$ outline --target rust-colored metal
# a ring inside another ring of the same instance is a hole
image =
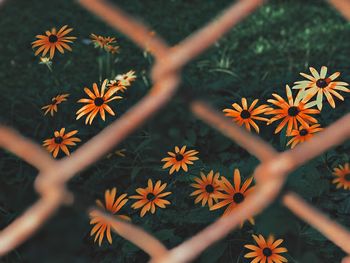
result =
[[[99,17],[114,28],[125,34],[139,46],[154,55],[155,61],[152,74],[153,86],[149,93],[127,112],[89,141],[77,149],[72,155],[61,160],[55,160],[38,145],[23,137],[10,128],[0,125],[0,147],[13,153],[38,169],[39,173],[34,185],[41,198],[12,223],[0,232],[0,256],[4,255],[26,241],[63,204],[72,201],[72,197],[65,188],[65,184],[78,172],[84,169],[102,157],[171,100],[181,80],[180,69],[194,58],[202,53],[234,26],[250,14],[263,3],[263,0],[239,0],[233,3],[221,16],[175,46],[171,47],[142,23],[131,17],[115,6],[103,0],[80,0],[80,4]],[[330,148],[340,144],[350,137],[350,114],[344,116],[309,141],[291,150],[279,153],[270,145],[258,137],[249,133],[224,117],[205,102],[196,100],[191,102],[190,108],[194,115],[238,144],[261,161],[254,173],[257,184],[254,192],[230,215],[219,219],[186,241],[174,248],[168,249],[158,240],[140,228],[130,223],[118,220],[113,216],[100,213],[111,225],[113,230],[149,254],[152,262],[173,263],[187,262],[193,260],[212,244],[223,238],[243,221],[261,212],[277,198],[289,173]],[[305,202],[296,193],[288,192],[282,196],[282,203],[296,215],[314,227],[347,253],[350,254],[350,234],[348,230]],[[329,0],[346,18],[350,20],[350,2],[346,0]],[[348,263],[350,258],[346,256],[341,263]],[[0,5],[5,1],[0,0]]]
[[[330,3],[333,4],[336,9],[348,20],[350,20],[350,1],[348,0],[329,0]]]
[[[296,193],[289,192],[283,196],[282,201],[284,205],[288,208],[296,215],[314,227],[331,240],[344,251],[350,255],[350,234],[347,229],[329,218],[321,212],[307,203],[300,197]]]
[[[197,117],[205,122],[213,128],[216,129],[229,138],[234,141],[241,146],[251,154],[256,157],[262,162],[267,161],[274,157],[277,153],[273,147],[258,137],[236,125],[232,125],[232,122],[227,119],[222,113],[216,111],[210,107],[210,105],[202,101],[195,101],[191,103],[191,110]]]
[[[158,258],[162,257],[167,254],[167,250],[165,246],[157,239],[142,229],[129,223],[129,222],[121,220],[117,218],[103,212],[95,208],[92,208],[91,211],[94,211],[98,216],[103,218],[105,221],[111,225],[111,229],[121,236],[128,240],[136,245],[153,258]]]

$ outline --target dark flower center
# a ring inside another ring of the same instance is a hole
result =
[[[320,88],[324,88],[328,86],[328,83],[326,79],[318,79],[316,82],[316,86]]]
[[[63,138],[60,136],[56,137],[55,136],[54,142],[57,144],[61,144],[63,142]]]
[[[308,132],[306,129],[302,129],[302,131],[301,129],[299,133],[300,135],[301,136],[305,136],[309,133]]]
[[[263,254],[267,257],[271,256],[272,254],[272,250],[271,249],[266,247],[266,248],[263,249]]]
[[[148,193],[146,197],[149,201],[153,201],[154,200],[156,196],[152,193]]]
[[[52,105],[55,105],[57,102],[57,100],[55,99],[52,100]]]
[[[209,184],[207,185],[206,185],[205,189],[207,193],[213,193],[214,192],[214,188],[213,185]]]
[[[251,115],[249,111],[248,110],[244,110],[242,111],[241,111],[240,115],[243,119],[247,119],[250,118]]]
[[[58,37],[55,35],[51,34],[49,37],[49,41],[50,43],[54,43],[58,41]]]
[[[290,106],[292,107],[289,107],[288,111],[288,115],[293,117],[298,115],[299,111],[298,107],[294,106]]]
[[[235,193],[233,196],[233,198],[234,202],[238,204],[244,201],[244,197],[245,198],[243,194],[241,193]]]
[[[98,97],[94,99],[94,103],[96,106],[100,106],[104,104],[104,99],[100,97]]]
[[[175,157],[176,160],[179,161],[183,160],[184,158],[185,157],[181,154],[179,153],[177,153]]]
[[[350,182],[350,173],[349,173],[345,175],[344,178],[346,181]]]

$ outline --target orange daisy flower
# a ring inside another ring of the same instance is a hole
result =
[[[249,187],[253,181],[253,177],[251,177],[244,182],[241,187],[241,179],[240,172],[237,168],[234,171],[234,187],[225,177],[221,177],[221,179],[219,182],[221,189],[224,193],[220,192],[215,195],[215,197],[222,200],[217,203],[210,208],[210,210],[216,210],[226,206],[228,206],[225,211],[223,215],[227,215],[233,211],[240,203],[244,202],[246,196],[250,194],[254,189],[254,187]],[[250,218],[249,220],[251,224],[254,224],[254,219]]]
[[[348,163],[343,164],[345,165],[340,165],[333,170],[333,175],[338,178],[333,179],[332,183],[337,184],[336,189],[343,187],[345,190],[350,189],[350,164]]]
[[[109,45],[112,45],[116,43],[116,38],[114,37],[105,37],[98,35],[92,33],[90,36],[91,39],[93,44],[96,46],[94,47],[104,48]]]
[[[201,200],[202,204],[202,208],[207,202],[209,207],[213,207],[213,202],[217,202],[219,200],[215,197],[219,192],[221,189],[219,182],[219,178],[220,174],[215,172],[215,176],[213,170],[211,170],[207,176],[203,173],[201,171],[201,178],[197,177],[193,179],[198,183],[194,183],[190,185],[193,187],[198,189],[191,193],[191,197],[192,196],[198,195],[197,196],[195,200],[195,204],[199,203]]]
[[[256,236],[257,235],[252,235],[255,241],[258,246],[252,245],[244,245],[244,247],[254,251],[248,253],[243,257],[248,258],[255,258],[250,262],[253,263],[277,263],[288,262],[288,260],[284,257],[278,254],[283,253],[284,253],[288,251],[285,247],[278,247],[283,241],[283,239],[281,239],[275,240],[273,236],[270,235],[266,241],[262,235]]]
[[[175,146],[175,152],[169,152],[167,153],[171,156],[169,157],[164,158],[160,161],[165,162],[166,162],[162,168],[165,169],[171,166],[173,167],[169,170],[169,174],[172,174],[176,169],[177,173],[181,167],[186,173],[188,170],[187,164],[193,164],[192,160],[193,161],[200,159],[199,158],[195,156],[199,152],[194,150],[190,150],[186,152],[186,147],[188,146],[183,146],[181,149],[177,146]]]
[[[112,54],[117,54],[119,51],[119,46],[108,46],[107,45],[106,50]]]
[[[117,53],[119,49],[119,46],[115,45],[116,41],[116,38],[114,37],[104,37],[99,35],[91,34],[90,37],[95,47],[96,48],[100,48],[113,54]]]
[[[105,206],[100,200],[96,200],[97,206],[104,211],[109,212],[119,218],[127,221],[131,221],[130,217],[123,215],[116,215],[127,202],[129,198],[126,198],[127,194],[122,194],[116,199],[117,188],[116,190],[115,186],[113,189],[105,191]],[[90,219],[91,217],[90,224],[94,224],[94,225],[90,233],[90,237],[91,236],[95,235],[94,243],[98,240],[100,246],[101,246],[105,233],[109,243],[112,244],[111,228],[111,224],[106,220],[98,214],[96,210],[94,210],[89,213]]]
[[[350,89],[345,87],[350,85],[345,82],[337,81],[333,81],[340,76],[340,72],[334,72],[331,76],[327,77],[327,70],[328,70],[326,66],[322,66],[320,73],[318,73],[316,69],[312,67],[309,68],[310,72],[311,72],[312,76],[304,73],[299,73],[304,77],[309,80],[298,81],[294,83],[296,84],[292,89],[298,89],[304,92],[303,97],[307,100],[312,99],[317,93],[316,103],[319,110],[322,110],[323,94],[326,96],[327,100],[333,109],[335,108],[335,104],[334,100],[332,96],[333,95],[343,101],[344,101],[344,97],[340,95],[337,91],[350,92]]]
[[[316,124],[306,127],[300,126],[299,129],[292,130],[292,132],[288,135],[286,136],[295,136],[287,143],[287,147],[289,145],[291,145],[291,148],[293,148],[299,143],[301,143],[307,140],[308,140],[314,136],[314,132],[315,133],[320,131],[324,129],[320,127],[320,124]]]
[[[278,120],[284,119],[280,123],[275,130],[275,134],[279,132],[288,124],[287,129],[287,134],[290,134],[293,128],[298,130],[298,122],[305,127],[312,123],[317,123],[317,120],[308,114],[318,114],[321,112],[316,109],[309,109],[314,106],[316,102],[311,102],[306,104],[303,102],[301,102],[302,96],[298,95],[294,100],[292,94],[290,87],[286,84],[286,91],[288,102],[283,99],[282,97],[277,94],[271,94],[277,99],[269,99],[268,101],[280,109],[272,109],[264,114],[275,115],[274,117],[269,120],[268,125]]]
[[[42,56],[44,56],[50,51],[49,55],[51,59],[54,57],[55,51],[56,49],[61,53],[63,54],[65,49],[72,51],[71,47],[66,43],[72,43],[76,38],[77,37],[69,36],[65,36],[73,30],[73,28],[68,28],[67,29],[68,25],[64,25],[57,33],[56,28],[52,28],[51,31],[47,30],[45,35],[37,35],[38,40],[32,42],[32,48],[40,47],[35,51],[35,56],[36,56],[42,52]]]
[[[130,86],[132,82],[136,80],[137,76],[135,75],[135,71],[131,70],[124,74],[118,75],[117,75],[115,79],[119,81],[122,86]]]
[[[80,103],[88,103],[78,110],[76,114],[79,115],[75,118],[78,120],[83,116],[87,114],[88,115],[85,121],[85,125],[89,123],[91,125],[94,118],[99,112],[103,121],[105,121],[105,110],[114,117],[115,114],[111,108],[107,105],[110,101],[123,98],[119,96],[112,96],[116,91],[108,90],[105,94],[106,85],[108,80],[106,79],[103,83],[101,89],[100,93],[96,83],[93,83],[93,87],[94,93],[86,87],[84,89],[85,93],[91,98],[89,99],[84,98],[77,101]]]
[[[49,139],[44,140],[43,146],[47,148],[48,151],[53,153],[53,157],[56,158],[60,149],[67,155],[70,155],[70,153],[67,146],[73,146],[77,144],[74,142],[78,142],[82,141],[80,139],[76,137],[71,137],[74,135],[78,133],[78,131],[74,130],[65,134],[65,128],[61,128],[60,132],[59,130],[54,132],[54,137]]]
[[[57,111],[57,105],[67,100],[66,98],[70,95],[68,94],[63,94],[61,95],[57,95],[57,96],[52,98],[52,100],[51,104],[46,105],[41,108],[42,110],[46,110],[45,111],[44,115],[46,115],[49,111],[51,116],[53,116],[55,111],[56,113]]]
[[[256,98],[248,108],[247,99],[242,97],[241,101],[242,103],[242,107],[236,103],[232,104],[233,110],[231,109],[224,109],[223,112],[226,112],[225,116],[227,116],[232,117],[235,122],[239,125],[241,126],[244,124],[246,129],[250,131],[251,130],[250,126],[251,126],[255,129],[257,133],[259,133],[259,129],[258,125],[253,121],[255,120],[266,121],[267,123],[268,119],[259,116],[258,115],[266,112],[272,109],[268,107],[268,105],[263,104],[254,109],[254,108],[259,100],[257,99]]]
[[[142,217],[149,211],[153,214],[154,214],[156,210],[156,206],[163,208],[164,208],[171,203],[167,200],[162,198],[171,194],[171,192],[163,192],[167,185],[165,182],[163,185],[159,179],[154,186],[152,180],[148,178],[148,186],[145,188],[137,188],[136,191],[139,195],[134,195],[129,198],[135,199],[139,199],[139,201],[136,201],[133,205],[132,203],[132,208],[137,209],[141,209],[139,208],[143,207],[140,213],[141,218]]]
[[[119,80],[110,80],[107,86],[108,86],[109,89],[114,91],[116,93],[120,91],[123,93],[127,90],[127,87],[122,85],[121,84]]]
[[[111,80],[107,86],[110,88],[108,89],[115,90],[115,92],[116,92],[120,91],[124,93],[127,89],[127,87],[131,86],[131,83],[136,80],[136,78],[135,71],[131,70],[125,74],[117,75],[114,80]]]

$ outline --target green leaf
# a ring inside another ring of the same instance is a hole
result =
[[[200,258],[200,262],[203,263],[209,263],[218,262],[219,259],[224,253],[227,248],[227,243],[222,241],[222,242],[217,243],[212,246],[205,251]]]

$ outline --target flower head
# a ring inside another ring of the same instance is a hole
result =
[[[131,70],[127,72],[128,73],[118,75],[114,78],[119,81],[121,85],[126,86],[130,86],[133,81],[135,81],[137,76],[135,75],[135,71]]]
[[[344,97],[337,92],[338,91],[350,92],[350,89],[346,88],[349,84],[345,82],[337,81],[333,81],[340,76],[340,72],[336,72],[331,75],[327,78],[327,67],[323,65],[319,74],[315,68],[311,67],[309,69],[312,75],[310,75],[303,73],[299,73],[308,80],[298,81],[294,83],[296,84],[292,89],[298,89],[302,91],[305,91],[303,97],[305,100],[309,100],[317,94],[316,103],[319,110],[322,110],[323,94],[324,94],[332,108],[335,108],[335,103],[333,97],[333,95],[343,101]]]
[[[264,104],[259,106],[254,109],[259,100],[255,99],[249,107],[248,109],[248,106],[246,98],[242,98],[241,100],[242,104],[242,106],[241,106],[236,103],[232,104],[233,109],[225,109],[222,111],[226,113],[225,115],[233,118],[233,119],[237,124],[241,126],[244,124],[246,129],[250,131],[251,130],[250,126],[251,126],[255,129],[258,134],[259,132],[259,128],[257,124],[256,124],[254,120],[266,121],[267,123],[268,119],[266,118],[260,117],[259,115],[268,111],[272,109],[268,107],[269,106]]]
[[[209,210],[216,210],[221,208],[227,206],[227,207],[224,213],[224,216],[232,212],[240,203],[244,202],[245,198],[254,190],[254,187],[249,187],[253,181],[253,177],[248,178],[241,187],[241,178],[239,170],[235,168],[234,173],[234,185],[231,184],[225,177],[221,177],[221,179],[219,182],[221,188],[221,192],[215,195],[216,199],[217,198],[222,200],[215,204]],[[251,224],[254,224],[254,219],[250,218],[249,220]]]
[[[209,207],[213,207],[213,202],[217,202],[217,200],[216,196],[221,188],[219,182],[219,178],[220,174],[215,172],[215,175],[212,169],[207,176],[203,173],[201,171],[201,179],[199,176],[193,179],[197,182],[190,185],[195,188],[197,189],[195,191],[191,193],[191,196],[197,196],[195,200],[196,204],[200,202],[201,202],[202,206],[206,205],[207,202]]]
[[[120,91],[123,93],[127,90],[127,87],[122,85],[121,84],[119,80],[110,80],[108,84],[107,85],[109,89],[114,91],[116,93]]]
[[[287,136],[293,136],[293,138],[288,141],[287,146],[291,144],[291,148],[293,148],[298,144],[310,139],[311,138],[315,135],[313,134],[316,133],[324,129],[320,127],[320,124],[314,124],[314,125],[303,127],[305,126],[300,125],[299,129],[295,129]]]
[[[331,182],[337,185],[336,188],[341,188],[342,186],[345,190],[350,189],[350,164],[348,163],[343,164],[345,165],[340,165],[333,170],[333,174],[336,178]]]
[[[283,239],[281,239],[275,240],[273,236],[270,235],[266,241],[262,235],[256,236],[257,235],[252,235],[255,241],[258,246],[254,245],[245,245],[243,246],[253,251],[248,253],[243,257],[248,258],[255,258],[250,262],[253,263],[267,263],[265,262],[272,263],[277,263],[288,262],[288,260],[284,257],[278,254],[287,252],[287,249],[283,247],[278,247],[283,241]]]
[[[119,50],[119,46],[116,45],[116,38],[114,37],[104,37],[99,35],[93,34],[91,34],[90,37],[93,44],[94,44],[95,48],[99,48],[104,49],[104,50],[113,54],[117,53]]]
[[[60,53],[64,54],[64,49],[71,51],[72,51],[71,47],[66,43],[71,43],[77,38],[72,36],[67,36],[67,34],[71,32],[73,29],[67,27],[69,26],[65,25],[57,32],[56,28],[52,28],[51,31],[47,30],[45,35],[37,35],[38,40],[32,42],[32,48],[35,48],[40,47],[36,50],[35,55],[36,56],[42,52],[42,56],[45,56],[49,51],[49,56],[51,60],[54,56],[56,48]]]
[[[39,64],[46,64],[44,65],[49,64],[51,65],[52,63],[51,59],[48,57],[40,57],[40,61]]]
[[[116,198],[117,189],[113,187],[113,189],[105,191],[105,205],[100,200],[96,200],[96,203],[99,208],[107,212],[109,212],[113,215],[116,215],[120,219],[131,221],[130,217],[125,215],[121,215],[117,214],[126,203],[128,201],[127,194],[123,194]],[[98,214],[96,210],[94,210],[89,213],[91,219],[89,224],[94,224],[89,236],[95,235],[94,243],[98,240],[100,246],[101,246],[105,233],[109,243],[112,244],[111,228],[111,224],[106,220]]]
[[[105,121],[105,111],[114,116],[115,114],[114,112],[107,104],[113,100],[122,99],[122,97],[118,96],[113,96],[116,91],[109,90],[105,93],[106,85],[108,80],[106,79],[103,83],[101,88],[101,92],[100,92],[96,83],[93,84],[93,92],[85,86],[84,91],[90,98],[88,99],[84,98],[77,101],[80,103],[84,103],[88,104],[84,106],[77,111],[76,115],[79,115],[75,118],[78,120],[83,116],[87,114],[88,115],[85,121],[85,125],[89,123],[91,125],[94,118],[99,112],[103,121]]]
[[[71,137],[74,135],[78,133],[78,131],[74,130],[65,134],[65,128],[63,128],[59,131],[55,131],[54,133],[54,137],[49,139],[44,140],[43,147],[44,145],[51,154],[51,152],[53,153],[53,157],[56,158],[60,149],[67,155],[70,155],[70,153],[67,146],[73,146],[77,144],[74,142],[78,142],[82,141],[80,139],[76,137]]]
[[[108,46],[107,45],[106,50],[112,54],[117,54],[119,51],[119,46]]]
[[[129,197],[133,199],[139,199],[133,205],[132,203],[132,208],[136,209],[140,209],[142,206],[142,209],[139,216],[143,217],[146,213],[150,211],[153,215],[154,214],[156,210],[156,206],[163,208],[164,208],[171,203],[167,200],[163,198],[171,194],[171,192],[163,192],[168,184],[164,183],[163,185],[159,179],[154,186],[152,180],[148,178],[148,186],[145,188],[137,188],[136,191],[139,195],[134,195]]]
[[[57,105],[63,102],[64,101],[66,101],[69,94],[60,94],[62,95],[57,95],[57,96],[52,98],[52,102],[51,103],[47,105],[42,107],[42,108],[40,109],[45,110],[44,115],[46,115],[49,111],[51,116],[53,116],[55,111],[56,113],[57,111]]]
[[[192,160],[193,161],[200,159],[194,155],[198,154],[198,151],[192,150],[186,151],[187,146],[183,146],[181,149],[177,146],[175,146],[175,152],[169,152],[167,153],[171,156],[169,157],[164,158],[160,161],[165,162],[167,162],[163,165],[163,169],[165,169],[171,166],[172,166],[168,174],[172,174],[176,169],[177,173],[181,167],[186,173],[188,170],[187,164],[193,164]]]
[[[315,106],[315,102],[311,102],[306,104],[303,102],[301,102],[302,96],[298,95],[294,100],[291,90],[288,84],[286,87],[287,101],[277,94],[271,94],[276,99],[270,99],[267,101],[279,108],[277,109],[273,109],[265,113],[271,115],[276,115],[269,120],[268,125],[278,120],[282,120],[275,130],[275,134],[279,132],[288,124],[287,129],[287,134],[290,134],[293,128],[298,130],[298,122],[305,127],[312,123],[317,123],[317,120],[308,114],[318,114],[321,112],[316,109],[309,109],[314,106]]]
[[[107,86],[110,88],[108,89],[115,90],[115,92],[116,92],[120,91],[124,93],[127,89],[127,87],[131,86],[131,83],[136,80],[136,76],[134,71],[132,70],[124,74],[118,75],[117,75],[114,80],[111,80]]]

